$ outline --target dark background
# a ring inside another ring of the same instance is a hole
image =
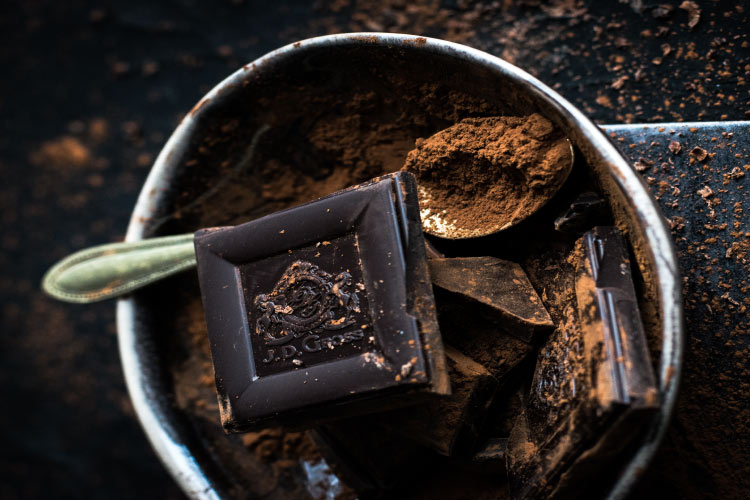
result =
[[[152,452],[134,416],[125,388],[118,359],[113,303],[74,307],[46,299],[37,289],[42,274],[54,261],[79,248],[122,239],[140,186],[154,158],[182,116],[216,83],[244,64],[277,47],[310,36],[349,31],[389,31],[433,36],[461,42],[501,56],[552,86],[599,123],[750,120],[749,5],[739,2],[701,2],[699,15],[688,3],[605,2],[557,1],[372,1],[338,0],[331,2],[156,1],[133,0],[108,2],[10,1],[0,8],[0,228],[0,315],[0,385],[4,399],[0,416],[0,498],[42,497],[177,498],[182,496]],[[708,319],[703,305],[722,292],[718,285],[686,287],[689,334],[687,368],[678,417],[638,496],[741,498],[748,481],[750,403],[742,391],[748,391],[746,283],[729,304],[715,304]],[[691,276],[725,253],[727,239],[695,245],[696,232],[676,234],[685,274]],[[709,166],[717,176],[750,162],[745,149]],[[664,168],[646,174],[657,195],[669,179]],[[619,143],[633,161],[650,150]],[[747,246],[744,222],[730,235]],[[685,204],[683,216],[690,228],[692,210]],[[664,199],[672,222],[680,216]],[[707,263],[687,255],[707,254]]]

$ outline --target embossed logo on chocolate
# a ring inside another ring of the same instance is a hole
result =
[[[271,291],[257,295],[253,301],[255,322],[254,326],[255,342],[262,341],[260,362],[266,366],[279,363],[301,366],[313,355],[318,356],[327,353],[339,355],[360,353],[361,347],[352,353],[353,344],[364,344],[366,339],[367,315],[362,310],[362,297],[365,287],[347,270],[331,273],[306,260],[297,260],[287,267]]]
[[[295,261],[285,272],[270,294],[259,294],[254,301],[260,315],[256,322],[256,334],[262,335],[267,345],[283,345],[294,339],[310,333],[320,333],[326,330],[340,330],[355,323],[352,314],[360,311],[358,289],[363,291],[364,287],[361,283],[353,284],[350,272],[342,272],[334,276],[322,270],[318,266],[306,261]]]

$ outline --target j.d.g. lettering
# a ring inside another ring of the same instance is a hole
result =
[[[266,364],[303,356],[306,353],[314,353],[326,350],[332,350],[339,346],[350,343],[362,341],[365,337],[363,329],[358,329],[353,331],[322,337],[315,334],[306,336],[302,341],[300,346],[289,344],[278,347],[267,349],[267,353],[262,362]]]

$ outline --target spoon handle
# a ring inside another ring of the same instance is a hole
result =
[[[153,238],[135,242],[126,242],[101,245],[82,250],[65,258],[53,266],[45,275],[42,282],[42,289],[52,297],[63,301],[75,303],[87,303],[100,301],[119,296],[195,266],[196,262],[193,240],[195,235],[190,234]]]

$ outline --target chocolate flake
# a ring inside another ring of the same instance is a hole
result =
[[[527,342],[531,342],[537,335],[550,331],[554,326],[551,318],[522,268],[518,264],[492,257],[461,257],[463,258],[431,259],[429,263],[430,276],[434,285],[447,291],[462,295],[494,310],[506,331]]]
[[[652,16],[656,19],[663,19],[669,17],[674,8],[672,5],[666,4],[660,4],[652,10]]]
[[[634,163],[634,167],[638,172],[642,172],[653,166],[654,162],[645,158],[641,157],[639,160]]]
[[[619,77],[611,84],[611,88],[618,90],[622,88],[629,79],[628,75],[624,75]]]
[[[571,234],[581,234],[596,225],[602,223],[610,217],[609,211],[606,203],[602,197],[593,192],[588,191],[580,194],[571,204],[564,214],[558,217],[554,222],[555,230],[562,233]]]
[[[695,146],[690,152],[690,157],[702,162],[703,161],[708,157],[708,153],[707,150],[698,146]]]
[[[700,20],[701,9],[699,7],[695,2],[689,0],[685,0],[680,4],[679,8],[688,12],[688,25],[691,30],[696,27]]]

